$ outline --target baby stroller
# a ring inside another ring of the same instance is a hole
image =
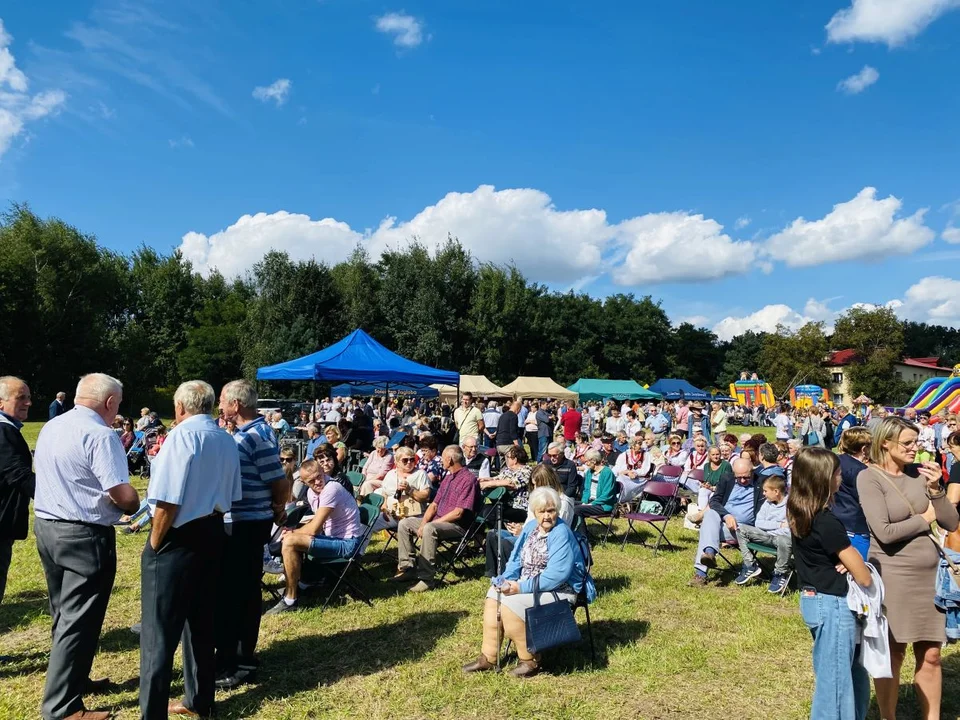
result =
[[[152,428],[141,432],[135,431],[136,438],[127,454],[129,473],[133,475],[137,474],[142,478],[150,478],[150,468],[153,458],[148,452],[158,441],[159,433],[156,429]]]

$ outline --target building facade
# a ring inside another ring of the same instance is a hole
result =
[[[831,376],[830,393],[834,404],[849,404],[854,398],[848,375],[849,367],[857,361],[857,355],[855,351],[849,349],[832,352],[823,364]],[[949,377],[953,369],[939,366],[939,357],[928,357],[926,358],[905,358],[894,365],[894,371],[910,388],[915,388],[926,380],[936,377]],[[878,401],[883,398],[873,398]]]

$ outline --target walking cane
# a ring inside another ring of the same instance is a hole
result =
[[[497,500],[497,578],[501,576],[503,571],[502,548],[502,498]],[[501,670],[501,650],[503,630],[501,620],[501,591],[502,583],[497,585],[497,608],[496,615],[498,636],[496,666],[497,673]]]

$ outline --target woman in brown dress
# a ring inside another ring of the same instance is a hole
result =
[[[956,507],[950,503],[941,485],[941,472],[935,463],[914,464],[917,449],[918,427],[900,417],[887,417],[874,430],[871,452],[872,465],[859,473],[857,480],[860,501],[871,533],[869,560],[878,569],[885,588],[884,610],[889,623],[892,678],[874,680],[881,718],[895,720],[901,668],[908,643],[912,643],[915,660],[914,680],[924,720],[939,720],[942,684],[941,646],[945,641],[945,618],[933,604],[934,585],[939,559],[938,549],[929,535],[931,523],[935,520],[947,531],[956,530],[960,521]]]

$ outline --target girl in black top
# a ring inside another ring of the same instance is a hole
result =
[[[840,483],[840,462],[834,453],[818,447],[808,447],[799,451],[794,462],[791,489],[787,504],[787,516],[791,531],[796,568],[801,588],[800,599],[801,614],[813,637],[813,665],[815,680],[811,717],[820,719],[861,720],[866,717],[870,696],[869,677],[857,658],[857,621],[846,600],[848,583],[844,575],[848,572],[863,588],[871,585],[871,575],[858,551],[853,547],[843,525],[830,510],[833,496]]]

